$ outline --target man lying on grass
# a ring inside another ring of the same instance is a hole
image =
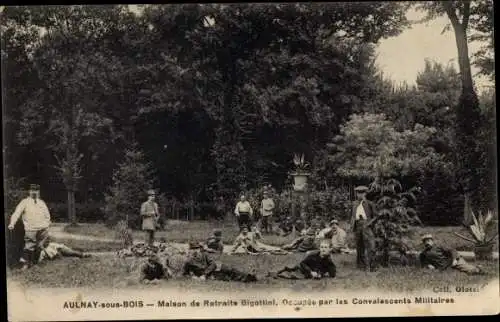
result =
[[[140,282],[147,284],[153,284],[157,283],[162,279],[170,279],[173,275],[172,271],[169,265],[168,258],[163,265],[159,256],[155,254],[151,254],[146,262],[141,266],[140,271]]]
[[[194,279],[199,280],[204,280],[208,279],[217,280],[230,281],[253,282],[257,281],[256,275],[242,272],[221,263],[217,263],[213,260],[205,253],[201,244],[194,242],[189,242],[189,252],[188,257],[184,264],[182,275],[185,276],[189,276]]]
[[[311,228],[307,230],[306,235],[300,237],[296,239],[289,244],[283,246],[282,249],[290,251],[294,251],[295,250],[301,252],[305,252],[313,250],[317,250],[316,235],[316,230]]]
[[[265,244],[260,240],[262,240],[262,236],[255,225],[254,225],[251,232],[245,227],[242,228],[242,232],[237,236],[230,252],[230,254],[249,254],[253,255],[264,254],[270,254],[281,255],[288,254],[289,252],[278,247],[273,246]]]
[[[90,254],[78,251],[71,248],[63,244],[59,243],[51,242],[49,237],[46,237],[41,246],[40,253],[38,260],[39,263],[45,260],[51,260],[62,257],[73,257],[86,258],[91,256]]]
[[[425,249],[420,255],[419,257],[422,267],[429,269],[445,270],[450,267],[457,270],[471,275],[476,274],[484,274],[484,271],[479,267],[466,262],[464,258],[459,255],[456,250],[453,250],[441,247],[435,245],[432,235],[428,234],[422,237],[422,241],[424,245]]]
[[[331,257],[331,240],[323,240],[320,244],[319,250],[310,251],[302,261],[297,265],[293,267],[286,267],[274,273],[270,273],[268,277],[288,279],[312,279],[331,278],[335,278],[336,274],[336,267]]]
[[[212,236],[209,237],[203,246],[205,251],[212,253],[222,253],[224,248],[224,246],[222,242],[222,231],[219,229],[217,229],[213,231]]]

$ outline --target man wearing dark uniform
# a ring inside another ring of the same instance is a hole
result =
[[[270,273],[269,275],[274,278],[295,279],[312,279],[331,278],[335,278],[336,274],[336,267],[331,257],[331,245],[329,240],[323,240],[320,244],[319,250],[309,252],[303,260],[297,265],[293,267],[286,267],[275,273]]]
[[[316,237],[316,230],[311,228],[309,229],[308,229],[305,236],[302,236],[296,239],[291,243],[283,246],[282,249],[292,251],[290,250],[295,250],[301,252],[305,252],[313,250],[317,250]]]
[[[204,246],[205,251],[210,252],[222,253],[224,248],[224,246],[222,242],[222,231],[218,229],[215,229],[213,233],[207,240]]]
[[[140,273],[140,281],[147,284],[150,283],[154,283],[158,281],[158,280],[172,278],[173,274],[169,266],[168,258],[165,261],[165,265],[161,263],[159,256],[155,254],[151,254],[146,262],[141,266]]]
[[[374,254],[375,246],[375,238],[372,230],[368,224],[375,214],[375,208],[372,202],[366,199],[366,193],[368,189],[366,186],[359,186],[355,188],[357,199],[352,207],[351,222],[351,229],[353,229],[355,236],[357,257],[356,260],[357,267],[361,269],[370,270],[374,268],[374,264],[372,258]]]
[[[422,237],[422,241],[424,245],[425,249],[419,256],[420,262],[422,267],[429,269],[445,270],[449,268],[452,268],[468,274],[483,274],[484,272],[481,268],[466,262],[464,258],[460,256],[456,250],[448,249],[443,247],[435,246],[432,235],[428,234]]]
[[[213,260],[204,252],[201,244],[194,242],[189,242],[189,255],[183,267],[183,276],[190,276],[195,279],[203,280],[210,279],[228,281],[254,282],[258,280],[255,275],[241,272],[233,268],[221,263],[217,263]]]

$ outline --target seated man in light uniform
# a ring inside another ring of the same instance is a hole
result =
[[[78,257],[83,258],[90,257],[90,254],[71,249],[71,248],[63,244],[50,241],[50,237],[46,236],[43,242],[42,247],[38,261],[38,262],[42,262],[44,260],[51,260],[62,257]]]
[[[332,253],[351,253],[347,246],[346,237],[346,231],[339,227],[338,220],[335,219],[330,222],[330,227],[325,228],[318,233],[317,239],[321,240],[326,239],[330,239],[331,243]]]
[[[241,232],[244,227],[245,227],[249,230],[251,229],[251,225],[253,213],[253,210],[250,204],[246,199],[245,195],[243,193],[240,197],[240,201],[237,204],[235,208],[234,212],[237,218],[239,227]]]

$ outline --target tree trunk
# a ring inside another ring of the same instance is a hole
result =
[[[456,129],[457,149],[456,149],[458,164],[459,165],[462,190],[464,195],[464,203],[463,220],[464,224],[469,223],[471,219],[469,213],[472,207],[478,207],[479,177],[478,169],[481,158],[480,151],[477,145],[478,133],[481,125],[480,120],[481,115],[479,107],[479,101],[475,91],[472,76],[468,49],[467,32],[470,10],[470,4],[464,4],[462,23],[459,21],[454,10],[446,3],[445,6],[449,18],[453,27],[455,35],[462,86],[462,91],[456,111],[457,118]]]
[[[68,218],[71,226],[76,226],[77,224],[76,208],[75,201],[75,193],[73,189],[68,189],[67,192],[67,202]]]

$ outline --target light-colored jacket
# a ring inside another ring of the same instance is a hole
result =
[[[263,199],[261,203],[261,212],[262,216],[268,216],[272,215],[275,207],[275,204],[272,198],[265,198],[267,199]]]
[[[158,205],[156,202],[152,201],[147,201],[143,203],[142,203],[140,211],[140,213],[143,219],[142,224],[142,229],[145,230],[156,230],[156,223],[159,216],[159,210]]]
[[[15,224],[21,215],[22,217],[25,231],[36,231],[50,227],[51,218],[49,210],[47,206],[44,201],[40,199],[36,199],[36,203],[32,197],[27,197],[20,202],[16,208],[11,218],[10,223]]]

